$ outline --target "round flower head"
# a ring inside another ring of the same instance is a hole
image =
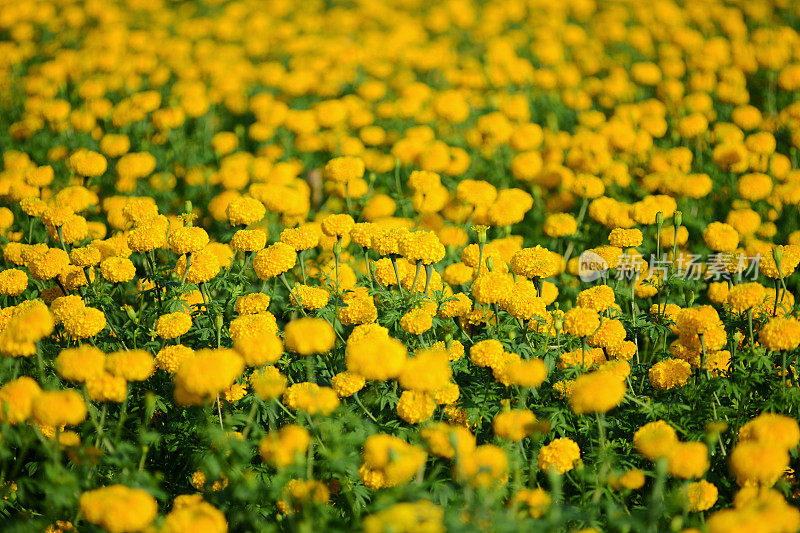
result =
[[[317,310],[323,308],[328,304],[330,297],[329,292],[324,288],[297,284],[293,289],[292,293],[290,293],[290,299],[293,305],[300,305],[308,310]],[[300,300],[300,303],[296,300],[295,293]]]
[[[300,458],[304,457],[311,441],[311,438],[307,430],[299,426],[292,424],[288,424],[277,431],[268,433],[259,443],[259,452],[261,457],[264,462],[278,467],[285,467],[290,465]]]
[[[420,262],[426,266],[444,259],[445,249],[434,232],[426,231],[415,231],[417,232],[407,233],[400,237],[398,248],[399,253],[412,263]]]
[[[427,309],[421,308],[416,308],[411,310],[402,316],[399,323],[403,330],[414,335],[420,335],[431,329],[433,322],[433,317]]]
[[[499,413],[494,419],[493,424],[494,435],[516,442],[520,441],[532,433],[535,428],[536,417],[530,410],[516,409],[513,409]]]
[[[360,158],[347,156],[332,159],[326,163],[323,173],[325,179],[339,183],[346,183],[360,179],[363,177],[365,169],[364,161]]]
[[[430,420],[432,417],[436,408],[436,403],[433,396],[427,393],[407,390],[401,394],[396,408],[398,416],[404,421],[410,424],[416,424]]]
[[[8,269],[0,272],[0,295],[11,296],[17,296],[23,292],[27,288],[28,282],[28,276],[24,271],[17,269]]]
[[[244,197],[240,197],[229,203],[226,212],[229,222],[233,226],[242,225],[246,226],[260,221],[266,213],[266,209],[263,203],[254,198]]]
[[[767,291],[762,284],[755,282],[743,283],[733,286],[726,296],[726,303],[734,312],[741,313],[763,302],[767,295]]]
[[[187,358],[179,368],[175,375],[175,400],[182,405],[201,405],[229,388],[242,372],[244,368],[244,359],[232,350],[226,349],[205,349],[196,351],[194,356]]]
[[[363,376],[367,381],[382,381],[397,377],[406,363],[406,348],[403,343],[384,334],[376,332],[368,334],[357,340],[349,339],[345,352],[345,362],[347,370]]]
[[[625,383],[623,379],[611,372],[601,370],[578,377],[575,381],[569,396],[569,404],[575,414],[596,413],[604,413],[620,404],[625,394]]]
[[[591,309],[579,307],[574,307],[565,313],[563,319],[563,328],[566,333],[579,337],[587,337],[596,333],[600,326],[600,318],[597,312]]]
[[[404,389],[422,392],[435,392],[448,386],[452,374],[449,363],[449,358],[446,352],[431,349],[422,351],[413,358],[408,359],[399,377],[399,383]]]
[[[100,263],[100,269],[102,274],[105,279],[113,283],[123,283],[132,280],[136,274],[136,268],[130,259],[119,257],[110,257]]]
[[[314,383],[306,382],[291,385],[283,394],[283,402],[291,409],[304,411],[311,415],[316,414],[320,414],[326,416],[330,414],[339,406],[340,402],[337,395],[331,388],[325,387],[321,387]]]
[[[12,424],[16,424],[25,421],[31,416],[33,401],[42,392],[37,382],[30,377],[25,376],[9,381],[0,388],[0,422]]]
[[[643,238],[641,231],[637,229],[630,229],[616,228],[611,231],[609,238],[609,245],[620,248],[627,248],[641,246]]]
[[[270,279],[290,270],[294,267],[297,259],[297,255],[294,248],[282,242],[277,242],[258,252],[253,259],[253,267],[258,277],[263,280]]]
[[[336,214],[327,216],[322,222],[321,227],[324,234],[328,236],[340,238],[346,235],[348,235],[353,228],[355,223],[352,217],[346,214]]]
[[[552,238],[558,238],[573,235],[578,231],[577,222],[573,216],[567,213],[555,213],[547,216],[543,226],[543,230],[545,234]]]
[[[80,383],[98,377],[104,373],[105,361],[105,354],[97,348],[90,345],[82,345],[76,348],[69,348],[62,350],[56,358],[54,365],[58,374],[64,379],[71,381]]]
[[[173,252],[180,255],[197,252],[204,248],[209,242],[209,237],[206,231],[201,228],[194,226],[186,226],[177,229],[171,232],[168,239],[168,245]]]
[[[767,324],[763,326],[759,333],[759,342],[765,347],[770,350],[777,351],[786,351],[793,350],[800,345],[800,321],[794,318],[772,317]]]
[[[92,151],[84,149],[80,149],[69,156],[67,163],[69,168],[73,170],[76,174],[87,177],[94,177],[104,174],[107,168],[107,160],[102,154]]]
[[[192,325],[191,315],[181,312],[175,312],[166,314],[161,316],[156,320],[155,329],[157,335],[163,339],[171,339],[179,337],[187,333]]]
[[[686,509],[690,512],[697,512],[709,510],[716,502],[718,497],[718,490],[715,485],[704,480],[700,480],[686,485],[682,491],[684,497]]]
[[[307,250],[315,247],[319,244],[320,236],[320,231],[314,224],[307,224],[294,228],[287,228],[282,231],[280,237],[280,241],[291,246],[297,251]]]
[[[713,222],[706,227],[703,233],[703,238],[708,246],[714,251],[719,252],[732,252],[737,248],[739,241],[739,235],[733,227],[725,223]]]
[[[286,324],[284,331],[284,341],[288,350],[304,356],[326,353],[332,349],[335,343],[336,337],[335,333],[331,325],[325,319],[307,317],[294,320]]]
[[[163,348],[156,354],[155,358],[156,366],[160,369],[174,374],[178,369],[183,361],[194,353],[194,350],[184,345],[168,345]]]
[[[238,336],[234,339],[233,347],[243,358],[247,366],[254,367],[259,367],[269,364],[275,363],[283,354],[283,343],[278,336],[273,333],[264,335],[249,334],[245,334]]]
[[[103,373],[86,381],[86,389],[89,399],[95,402],[113,402],[120,403],[124,401],[127,395],[127,382],[123,376],[116,376],[109,373]]]
[[[88,338],[96,335],[106,327],[106,319],[103,311],[93,308],[85,307],[64,317],[63,322],[64,328],[68,335],[75,338]]]
[[[87,267],[98,266],[102,259],[102,255],[99,249],[93,246],[87,246],[80,248],[74,248],[70,251],[69,256],[71,263],[76,266],[83,268]]]
[[[107,531],[115,533],[126,533],[138,531],[145,529],[155,520],[158,512],[158,506],[156,500],[147,492],[141,489],[131,488],[121,485],[113,485],[82,493],[79,502],[81,514],[88,522],[102,527]]]
[[[106,356],[105,365],[105,370],[115,376],[123,377],[126,381],[143,381],[150,377],[153,373],[155,368],[155,361],[152,355],[143,350],[133,349],[135,350],[127,350],[110,353]]]
[[[190,505],[179,505],[179,500],[183,496],[177,496],[172,509],[165,517],[164,522],[164,526],[166,530],[175,532],[182,531],[203,530],[209,533],[225,533],[228,529],[228,525],[224,514],[219,510],[210,504],[202,500]]]
[[[739,438],[740,442],[749,441],[756,441],[769,443],[777,445],[789,450],[794,449],[800,442],[800,427],[795,419],[785,415],[770,413],[764,413],[743,425],[739,432]]]
[[[153,218],[142,221],[128,234],[127,241],[128,247],[134,251],[144,252],[151,251],[164,247],[167,243],[167,236],[169,229],[169,220],[161,214]]]
[[[42,281],[48,280],[57,276],[68,267],[70,263],[68,254],[63,250],[55,248],[48,250],[42,255],[33,260],[26,265],[33,278]]]
[[[266,244],[267,234],[260,230],[243,230],[245,229],[236,231],[230,242],[230,247],[237,251],[248,252],[255,252],[264,248]]]
[[[362,389],[366,383],[365,379],[359,375],[349,371],[344,371],[333,376],[331,386],[339,397],[349,397]]]
[[[653,365],[649,370],[649,378],[651,383],[655,389],[663,391],[668,390],[686,385],[692,374],[691,365],[684,360],[671,358],[659,362]]]
[[[478,366],[493,368],[499,364],[504,352],[503,346],[497,339],[487,339],[477,343],[470,348],[470,358],[472,363]]]
[[[685,479],[695,479],[703,476],[709,467],[708,448],[706,444],[699,442],[677,442],[669,450],[667,454],[669,473],[674,477]]]
[[[278,331],[276,319],[270,312],[264,312],[250,315],[243,315],[231,321],[229,328],[229,334],[234,341],[239,337],[251,335],[265,335],[276,334]]]
[[[560,475],[571,470],[575,467],[576,463],[580,461],[580,449],[574,441],[568,438],[559,438],[544,446],[540,450],[538,454],[538,464],[540,469],[545,472],[553,470]]]
[[[557,273],[560,267],[558,255],[538,245],[536,247],[523,249],[517,252],[512,256],[510,264],[512,272],[530,279],[551,277]]]
[[[209,281],[219,274],[222,267],[219,257],[212,246],[214,242],[201,250],[192,254],[191,262],[188,261],[188,256],[181,256],[176,263],[174,272],[182,279],[185,273],[185,280],[189,282],[197,284]],[[187,263],[189,263],[188,273],[186,271]]]
[[[769,442],[751,441],[746,441],[738,443],[730,454],[729,463],[731,472],[740,486],[745,486],[750,484],[770,487],[782,476],[789,464],[789,456],[787,451],[778,445]]]
[[[237,297],[234,308],[236,313],[241,315],[267,312],[271,301],[270,297],[268,295],[258,292],[260,293],[252,293]]]
[[[637,451],[643,456],[651,461],[655,461],[661,457],[666,457],[669,453],[672,447],[676,445],[678,441],[676,431],[663,420],[659,420],[644,425],[635,432],[633,438],[633,444]]]
[[[476,279],[472,287],[472,295],[476,302],[482,304],[486,305],[503,303],[507,302],[511,295],[515,287],[512,276],[499,272],[493,271],[485,273]]]
[[[254,393],[263,400],[269,400],[280,397],[286,389],[287,383],[287,378],[280,373],[274,366],[267,366],[254,372],[251,377],[250,380]]]
[[[34,421],[42,425],[56,427],[68,425],[79,425],[84,421],[87,415],[87,408],[82,396],[74,390],[61,390],[59,391],[45,391],[36,396],[33,400],[31,413]]]

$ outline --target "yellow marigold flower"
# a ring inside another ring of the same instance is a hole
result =
[[[257,367],[275,363],[283,355],[283,343],[280,338],[275,333],[255,334],[250,334],[246,333],[238,336],[234,339],[233,347],[244,359],[246,366]]]
[[[475,437],[467,428],[438,422],[425,427],[420,430],[420,435],[434,455],[450,459],[454,459],[457,453],[462,458],[475,450]]]
[[[759,333],[759,341],[765,348],[775,351],[786,351],[793,350],[800,345],[800,321],[794,318],[777,317],[773,317],[762,328]]]
[[[251,376],[250,383],[254,392],[261,399],[266,401],[280,397],[286,389],[287,383],[287,378],[280,373],[274,366],[267,366],[255,371]]]
[[[264,249],[257,252],[253,260],[253,267],[258,277],[263,280],[270,279],[290,270],[294,267],[297,259],[297,255],[294,248],[282,242],[277,242]]]
[[[156,500],[146,491],[117,484],[85,492],[81,496],[79,502],[81,514],[88,522],[102,527],[111,533],[130,533],[147,528],[157,518],[158,508]]]
[[[640,246],[643,239],[641,231],[638,229],[630,229],[616,228],[611,231],[609,238],[609,242],[611,246],[621,248],[628,248]]]
[[[536,417],[531,411],[524,409],[513,409],[499,413],[494,419],[493,424],[493,431],[496,436],[516,442],[520,441],[532,433],[535,428]]]
[[[252,293],[237,297],[234,308],[235,312],[241,315],[257,314],[267,312],[271,301],[270,297],[266,294],[259,292],[257,293]]]
[[[592,309],[598,312],[602,312],[614,304],[615,297],[613,289],[606,285],[598,285],[584,290],[579,293],[577,299],[577,305],[581,307]]]
[[[362,389],[365,385],[365,379],[361,376],[352,372],[344,371],[333,376],[332,381],[332,387],[339,397],[349,397]]]
[[[277,431],[268,433],[259,443],[259,452],[263,461],[274,466],[281,467],[285,467],[294,463],[298,458],[302,458],[306,454],[311,438],[307,430],[299,426],[292,424],[288,424]]]
[[[521,505],[530,515],[534,519],[542,517],[548,510],[552,502],[551,498],[544,489],[537,488],[535,489],[521,489],[513,496],[513,500],[517,505]]]
[[[580,449],[574,441],[568,438],[559,438],[544,446],[540,450],[538,456],[538,465],[541,470],[546,472],[553,468],[557,473],[562,474],[573,469],[580,460]]]
[[[466,294],[459,292],[449,297],[439,306],[438,315],[441,318],[454,318],[463,316],[471,311],[473,303]]]
[[[168,531],[178,533],[187,533],[200,530],[210,533],[226,533],[228,530],[228,525],[224,514],[210,504],[203,501],[199,501],[188,505],[178,505],[179,495],[176,499],[172,510],[165,516],[164,525]]]
[[[54,248],[48,250],[42,255],[27,263],[26,265],[33,278],[42,281],[51,279],[59,275],[62,271],[68,267],[70,263],[69,256],[64,250]]]
[[[722,323],[716,310],[710,306],[698,306],[679,310],[675,318],[676,324],[679,332],[684,335],[689,336],[704,334],[714,329],[720,328]]]
[[[302,509],[302,507],[308,504],[314,504],[318,505],[325,504],[330,499],[330,492],[327,486],[320,481],[310,480],[291,479],[285,486],[283,492],[283,499],[278,501],[277,505],[280,511],[285,514],[291,514]]]
[[[182,405],[201,405],[207,400],[215,397],[230,386],[241,374],[244,368],[244,361],[234,350],[224,349],[204,349],[196,351],[194,356],[186,358],[175,373],[175,400]]]
[[[567,213],[555,213],[547,216],[544,222],[543,229],[545,234],[552,238],[558,238],[573,235],[578,231],[577,222],[573,216]]]
[[[297,284],[290,295],[290,299],[293,305],[299,305],[308,310],[317,310],[323,308],[328,304],[330,296],[329,292],[324,288],[305,285]],[[299,304],[295,297],[295,293],[300,300]]]
[[[235,402],[241,399],[246,395],[247,391],[246,386],[239,383],[233,383],[230,387],[223,392],[223,398],[228,402]]]
[[[338,397],[332,388],[325,387],[321,387],[314,383],[306,382],[293,384],[283,393],[283,401],[290,409],[305,411],[310,414],[319,414],[326,416],[333,412],[340,404]]]
[[[380,255],[386,256],[395,255],[400,255],[399,248],[400,239],[409,231],[405,228],[392,228],[385,231],[376,233],[373,237],[371,245],[373,250]]]
[[[624,379],[609,371],[600,371],[581,375],[575,381],[568,397],[571,409],[577,414],[596,413],[604,413],[619,405],[624,397],[626,388]]]
[[[209,237],[207,233],[204,229],[194,226],[185,226],[170,232],[168,240],[168,245],[173,252],[180,255],[197,252],[203,249],[209,242]]]
[[[347,370],[363,376],[367,381],[382,381],[397,377],[406,363],[406,348],[403,343],[384,334],[372,332],[359,339],[349,339],[345,351],[345,362]]]
[[[408,359],[399,376],[399,383],[405,389],[420,392],[434,392],[442,389],[448,385],[452,374],[449,363],[449,358],[446,352],[433,349],[427,349],[419,352],[415,357]]]
[[[167,313],[161,316],[156,320],[155,327],[156,334],[163,339],[171,339],[179,337],[187,333],[192,325],[192,320],[189,314],[183,312]]]
[[[100,262],[100,269],[104,278],[113,283],[123,283],[132,280],[136,274],[136,269],[132,261],[126,258],[118,257],[111,257]]]
[[[334,158],[328,161],[325,166],[323,171],[324,179],[339,183],[346,183],[360,179],[363,177],[365,169],[364,161],[357,157],[346,156]]]
[[[323,221],[322,219],[321,228],[324,234],[328,236],[340,238],[343,236],[348,235],[353,228],[355,223],[352,217],[347,214],[335,214],[327,216]]]
[[[470,348],[470,358],[472,363],[478,366],[487,367],[494,367],[498,365],[504,353],[503,345],[497,339],[487,339],[477,343]]]
[[[436,402],[431,394],[424,392],[405,390],[401,395],[396,408],[398,416],[407,423],[411,424],[415,424],[427,421],[432,417],[436,407]]]
[[[386,434],[375,434],[367,437],[362,450],[362,466],[370,470],[379,472],[383,479],[383,486],[390,487],[406,483],[414,477],[427,458],[426,452],[420,448],[410,444],[397,437]]]
[[[616,319],[607,319],[601,322],[600,328],[591,336],[587,338],[587,343],[591,346],[596,346],[606,348],[617,345],[625,340],[626,332],[622,323]]]
[[[668,467],[670,475],[683,479],[692,479],[702,477],[709,467],[708,448],[706,444],[698,442],[677,442],[669,450],[666,456],[668,460]]]
[[[399,323],[403,330],[415,335],[420,335],[428,330],[432,327],[432,323],[433,316],[429,313],[427,309],[421,308],[416,308],[411,310],[402,316]]]
[[[579,307],[575,307],[564,313],[563,322],[564,331],[568,334],[580,337],[587,337],[596,333],[600,325],[600,318],[597,312],[591,309]]]
[[[659,362],[653,365],[649,370],[649,378],[652,385],[655,389],[662,391],[684,386],[687,382],[692,373],[691,365],[684,360],[671,358]]]
[[[445,253],[445,249],[434,232],[430,231],[417,231],[404,234],[399,238],[398,250],[407,260],[413,263],[421,262],[424,266],[443,260]]]
[[[71,348],[63,349],[56,358],[54,364],[57,373],[64,379],[71,381],[80,383],[100,376],[104,373],[105,363],[105,354],[97,348],[90,345],[82,345],[76,348]]]
[[[0,333],[0,353],[6,356],[17,357],[28,357],[36,354],[36,343],[52,333],[54,326],[53,316],[45,305],[39,300],[28,300],[17,306]]]
[[[183,280],[184,272],[186,281],[197,284],[206,282],[218,275],[222,267],[215,251],[212,247],[213,243],[197,252],[192,253],[190,265],[186,273],[186,267],[188,262],[187,255],[181,256],[176,263],[174,272]]]
[[[739,235],[733,227],[725,223],[713,222],[706,227],[703,233],[703,238],[706,243],[713,251],[720,252],[732,252],[737,248],[739,241]]]
[[[266,244],[267,236],[266,232],[259,230],[249,230],[243,229],[237,231],[232,238],[230,242],[230,245],[234,250],[244,252],[256,252],[264,248]]]
[[[34,397],[31,406],[31,415],[34,421],[45,426],[59,427],[67,425],[79,425],[84,421],[87,415],[87,407],[81,395],[76,391],[68,389],[56,391],[44,391]]]
[[[676,431],[663,420],[659,420],[644,425],[635,432],[633,438],[633,444],[637,451],[643,456],[651,461],[655,461],[661,457],[666,457],[669,453],[672,447],[678,443]]]
[[[487,207],[493,203],[497,197],[497,189],[487,181],[481,180],[476,180],[466,179],[459,182],[456,191],[456,197],[462,202],[474,206],[482,206]]]
[[[773,413],[763,413],[742,426],[739,431],[739,438],[740,442],[751,441],[757,441],[780,446],[788,450],[794,449],[800,442],[800,427],[795,419],[785,415]]]
[[[645,482],[645,473],[638,469],[633,469],[625,472],[621,475],[612,475],[609,479],[609,485],[615,490],[625,489],[632,490],[636,490],[642,487]]]
[[[96,266],[100,264],[102,257],[99,249],[92,246],[86,246],[88,247],[74,248],[70,251],[69,258],[72,264],[82,268]]]
[[[425,499],[410,503],[396,503],[392,507],[371,515],[366,516],[363,521],[364,533],[383,533],[390,530],[399,533],[409,533],[420,532],[441,533],[445,532],[444,517],[444,509]]]
[[[241,225],[245,226],[256,223],[262,219],[266,213],[266,209],[263,203],[254,198],[246,197],[241,197],[235,199],[229,203],[226,209],[226,214],[231,226]]]
[[[284,341],[287,349],[300,355],[306,356],[326,353],[332,349],[335,344],[336,336],[332,326],[326,320],[318,318],[306,317],[291,321],[286,324],[284,331]]]
[[[701,480],[696,482],[690,483],[683,488],[682,492],[685,502],[685,508],[690,512],[696,512],[705,511],[711,508],[716,503],[718,496],[718,490],[715,485],[704,480]]]
[[[42,391],[40,387],[36,381],[29,377],[25,376],[9,381],[0,388],[0,422],[15,424],[25,421],[31,417],[33,401]]]
[[[320,236],[320,230],[310,223],[296,228],[288,228],[283,230],[280,235],[280,241],[292,247],[297,251],[307,250],[315,247],[319,244]]]
[[[106,327],[106,319],[103,311],[93,308],[85,307],[64,317],[63,322],[65,330],[71,337],[80,339],[92,337],[96,335]]]
[[[77,174],[87,177],[99,176],[105,173],[107,166],[107,160],[102,154],[84,149],[80,149],[69,156],[67,162],[67,166]]]
[[[514,288],[514,283],[512,278],[508,275],[500,272],[493,271],[485,273],[476,279],[472,287],[472,295],[476,302],[485,305],[504,303],[508,300]]]
[[[194,351],[189,347],[182,345],[168,345],[163,348],[156,354],[155,358],[156,366],[161,369],[171,373],[175,373],[185,359],[193,355]]]
[[[763,302],[766,297],[767,293],[766,289],[760,283],[754,282],[749,283],[744,283],[733,286],[727,295],[726,302],[734,312],[741,313]]]
[[[269,312],[263,312],[254,314],[242,315],[230,322],[229,329],[229,334],[234,341],[239,337],[253,335],[263,335],[276,334],[278,330],[275,317]]]
[[[155,361],[152,355],[143,350],[134,349],[114,352],[107,354],[105,361],[105,370],[115,376],[120,376],[129,381],[143,381],[149,378],[153,373],[155,369]]]
[[[460,465],[456,466],[457,478],[473,487],[495,487],[507,483],[509,469],[507,453],[497,445],[485,444],[476,447],[473,451],[460,460]]]
[[[0,295],[11,296],[17,296],[27,289],[28,281],[28,277],[23,270],[16,269],[8,269],[0,272]]]
[[[780,277],[787,277],[792,274],[800,262],[800,246],[794,245],[787,245],[785,246],[776,246],[765,253],[761,253],[759,268],[759,272],[772,279],[777,279]],[[781,266],[778,270],[775,259],[775,255],[779,255]]]
[[[560,267],[560,263],[559,256],[547,249],[537,245],[535,248],[526,248],[514,253],[511,259],[510,265],[512,272],[530,279],[551,277],[557,273]]]
[[[770,442],[752,441],[745,441],[736,445],[729,457],[729,463],[731,471],[740,486],[745,486],[750,484],[770,487],[783,475],[789,465],[789,456],[787,451],[780,446]]]
[[[127,383],[124,377],[104,372],[86,380],[86,389],[89,399],[96,402],[113,402],[120,403],[124,401],[127,395]]]

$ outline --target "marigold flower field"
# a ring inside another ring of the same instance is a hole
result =
[[[12,532],[207,533],[265,531],[407,533],[458,531],[791,533],[800,530],[798,462],[800,386],[800,273],[800,4],[786,0],[721,1],[483,0],[292,1],[288,0],[0,0],[0,530]]]

